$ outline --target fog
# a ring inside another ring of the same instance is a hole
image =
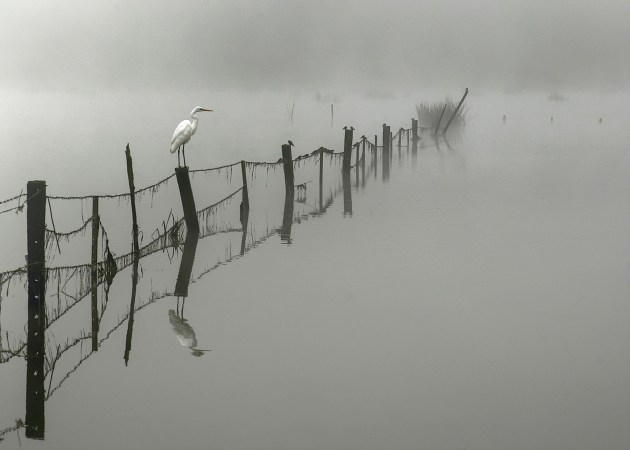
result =
[[[627,57],[630,39],[630,3],[624,0],[592,1],[513,1],[485,0],[472,2],[459,0],[433,1],[398,0],[386,2],[370,1],[205,1],[69,1],[3,2],[0,6],[0,48],[3,58],[0,87],[8,89],[79,91],[96,91],[106,89],[133,89],[182,90],[193,88],[252,90],[316,90],[320,89],[394,91],[430,89],[459,90],[466,86],[477,92],[488,91],[507,92],[573,90],[616,91],[630,87],[630,61]]]

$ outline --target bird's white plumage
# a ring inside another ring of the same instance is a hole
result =
[[[181,149],[184,155],[184,165],[186,164],[185,151],[185,144],[189,142],[191,138],[195,133],[199,119],[196,114],[203,111],[213,111],[209,109],[201,107],[195,107],[190,114],[190,119],[182,120],[174,131],[171,141],[170,150],[171,153],[178,151],[178,165],[179,163],[179,150]]]
[[[189,142],[192,136],[196,130],[190,120],[183,120],[176,128],[172,137],[170,151],[172,153],[176,152],[180,146]]]

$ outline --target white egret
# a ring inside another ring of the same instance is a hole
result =
[[[211,112],[212,110],[198,106],[191,111],[190,115],[190,119],[183,120],[177,127],[174,132],[171,142],[170,151],[171,153],[178,152],[178,167],[181,167],[180,162],[180,148],[183,154],[184,166],[186,166],[185,155],[185,144],[189,142],[192,136],[196,131],[199,119],[196,114],[203,111],[207,111]]]

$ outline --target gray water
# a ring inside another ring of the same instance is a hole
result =
[[[182,253],[157,252],[141,261],[131,346],[126,319],[90,354],[90,338],[66,352],[44,384],[52,394],[45,404],[45,441],[26,439],[23,428],[3,435],[2,448],[91,449],[109,448],[351,449],[625,449],[630,441],[630,389],[629,218],[630,108],[613,96],[572,96],[568,102],[548,102],[544,96],[469,97],[470,124],[451,142],[434,142],[426,135],[415,159],[406,148],[394,148],[389,178],[383,179],[382,161],[350,174],[352,214],[347,213],[339,168],[331,161],[324,166],[325,198],[334,200],[323,215],[307,214],[317,208],[317,166],[304,165],[296,173],[296,183],[309,181],[305,203],[296,202],[289,246],[280,235],[284,201],[281,171],[259,171],[250,179],[252,212],[243,256],[241,232],[214,234],[198,241],[186,303],[173,295]],[[125,192],[123,144],[131,141],[139,188],[170,174],[175,163],[166,150],[155,151],[190,107],[168,116],[138,111],[140,102],[128,100],[129,115],[147,126],[130,137],[132,126],[123,119],[116,127],[111,110],[102,123],[83,127],[78,137],[58,133],[50,120],[40,119],[47,131],[27,137],[23,153],[13,152],[2,184],[2,198],[17,194],[27,179],[46,178],[50,195]],[[225,115],[204,116],[187,158],[191,168],[208,167],[241,159],[275,161],[286,139],[296,141],[295,156],[322,146],[342,150],[342,125],[354,125],[355,136],[380,134],[381,123],[409,127],[416,97],[389,100],[349,99],[339,103],[334,126],[330,128],[330,106],[305,97],[298,99],[294,124],[289,119],[284,100],[271,96],[233,102],[250,105],[251,127],[244,131]],[[24,417],[26,362],[18,356],[0,366],[0,430]],[[140,222],[145,244],[171,211],[181,218],[175,182],[140,202]],[[26,294],[21,280],[3,291],[0,321],[5,345],[24,338]],[[195,175],[193,182],[198,208],[215,203],[240,185],[239,171]],[[101,321],[101,337],[128,313],[132,281],[130,267],[116,274]],[[24,214],[0,215],[3,234],[2,271],[21,265],[25,251]],[[113,251],[120,256],[130,249],[129,203],[113,202],[101,211]],[[89,295],[47,331],[49,342],[60,344],[90,332]],[[90,232],[76,244],[63,242],[60,256],[51,244],[49,266],[87,263]],[[59,230],[72,229],[91,213],[90,206],[54,201],[52,207]],[[238,226],[238,197],[211,217],[217,229]],[[192,328],[198,349],[209,350],[196,357],[191,348]],[[57,118],[59,122],[86,108],[72,108]],[[58,285],[47,292],[48,301],[57,301]],[[75,170],[90,162],[100,170]],[[71,295],[76,287],[71,282],[61,290]]]

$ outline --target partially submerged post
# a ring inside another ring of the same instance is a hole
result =
[[[418,136],[418,123],[417,119],[412,119],[412,163],[415,163],[417,159],[417,150],[419,137]]]
[[[387,132],[388,132],[388,128],[386,124],[383,124],[382,127],[383,128],[382,133],[382,137],[383,145],[382,143],[383,153],[383,159],[389,159],[389,144],[390,140],[389,140]]]
[[[378,147],[378,135],[374,134],[374,143],[373,162],[374,171],[375,179],[377,176],[377,159],[378,155],[377,151]]]
[[[246,172],[245,161],[242,160],[241,163],[242,183],[243,181],[242,200],[240,206],[240,221],[243,222],[245,217],[248,216],[249,210],[249,201],[247,181]],[[247,219],[244,221],[247,222]]]
[[[291,231],[293,218],[294,206],[294,190],[292,189],[285,193],[285,201],[284,205],[283,214],[282,226],[280,230],[280,234],[281,242],[287,244],[287,245],[291,244]]]
[[[352,147],[353,133],[354,127],[347,128],[349,127],[344,127],[344,148],[343,159],[342,170],[349,170],[351,165],[351,157]]]
[[[188,297],[188,289],[198,241],[199,237],[198,234],[188,233],[186,238],[175,287],[174,295],[178,297]]]
[[[320,212],[324,212],[323,197],[323,163],[324,153],[320,147],[319,156],[319,196]]]
[[[293,192],[294,188],[294,179],[293,164],[291,146],[293,145],[291,141],[288,142],[290,143],[282,145],[282,158],[284,171],[285,181],[285,192]]]
[[[465,92],[460,101],[454,112],[448,122],[443,131],[443,134],[445,134],[449,127],[451,123],[457,114],[466,97],[468,93],[468,87],[467,89],[466,87]]]
[[[199,226],[194,198],[189,177],[189,170],[187,166],[175,168],[175,172],[180,193],[184,215],[188,233],[199,234]]]
[[[30,181],[27,185],[27,260],[28,282],[28,305],[27,358],[25,433],[26,437],[34,439],[44,439],[45,423],[44,409],[45,393],[44,384],[45,336],[46,322],[45,299],[45,226],[46,204],[46,181]]]
[[[125,154],[126,154],[127,170],[128,179],[130,192],[130,196],[132,215],[133,250],[135,254],[139,252],[138,233],[137,214],[136,210],[135,197],[135,190],[133,170],[132,161],[129,144],[127,144]]]
[[[351,190],[350,171],[345,169],[342,173],[343,195],[344,208],[343,215],[345,218],[346,216],[351,217],[352,215],[352,195]]]
[[[99,208],[99,200],[98,196],[93,196],[92,227],[92,233],[91,268],[91,305],[92,327],[92,351],[98,351],[98,334],[99,328],[98,305],[98,298],[97,294],[98,284],[98,273],[97,269],[98,255],[98,241],[100,225]]]
[[[366,141],[367,139],[365,135],[363,135],[361,136],[362,146],[362,154],[361,158],[363,166],[365,163],[365,153]]]
[[[382,169],[383,173],[382,176],[383,181],[387,181],[389,178],[390,152],[391,139],[390,134],[390,127],[383,123],[383,148]]]

